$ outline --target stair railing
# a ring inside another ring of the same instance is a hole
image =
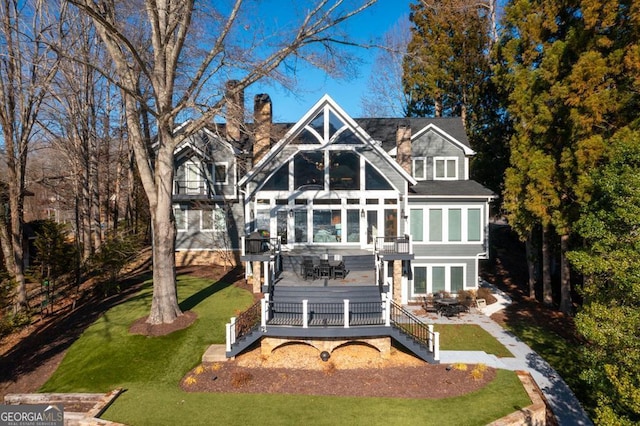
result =
[[[236,317],[232,317],[229,323],[226,324],[226,349],[229,353],[237,340],[249,334],[260,327],[262,315],[262,301],[258,301],[248,309],[241,313]]]
[[[434,360],[439,361],[440,357],[439,350],[439,332],[434,332],[431,324],[427,325],[421,320],[398,304],[388,299],[389,313],[389,320],[391,325],[404,334],[407,335],[430,352],[433,353]]]

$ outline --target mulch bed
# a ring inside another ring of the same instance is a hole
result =
[[[181,385],[184,390],[191,392],[245,393],[314,395],[364,397],[415,398],[429,398],[434,399],[458,396],[481,389],[495,378],[495,370],[487,369],[481,379],[475,380],[470,375],[471,365],[467,371],[457,370],[444,365],[415,367],[390,367],[375,369],[357,369],[341,370],[329,369],[325,371],[278,368],[274,369],[240,367],[231,362],[216,364],[204,364],[193,370],[183,380]]]
[[[226,362],[202,364],[190,371],[181,382],[182,389],[189,392],[285,394],[362,397],[417,398],[437,399],[462,395],[481,389],[496,377],[496,369],[471,365],[431,365],[397,349],[393,349],[390,359],[382,360],[376,349],[362,345],[348,345],[335,350],[328,362],[321,361],[315,348],[300,344],[276,350],[269,357],[261,356],[259,348]]]

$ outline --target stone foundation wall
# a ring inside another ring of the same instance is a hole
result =
[[[518,426],[522,425],[535,426],[543,426],[547,425],[547,407],[542,392],[537,385],[529,373],[525,371],[515,371],[532,402],[532,404],[508,415],[489,424],[488,426]]]
[[[197,251],[181,250],[175,252],[176,266],[205,266],[216,265],[221,266],[234,267],[240,264],[238,253],[233,251],[227,251],[199,250]]]
[[[340,346],[351,343],[364,343],[377,349],[380,353],[381,359],[389,359],[391,352],[391,337],[370,338],[348,339],[334,339],[330,338],[324,339],[296,339],[278,338],[264,337],[261,342],[261,355],[268,357],[276,349],[280,346],[285,344],[296,343],[307,344],[317,349],[319,353],[323,351],[331,352]]]

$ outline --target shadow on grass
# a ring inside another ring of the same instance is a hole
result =
[[[151,279],[151,272],[147,270],[128,277],[121,282],[121,291],[115,295],[104,297],[96,292],[92,292],[87,296],[77,301],[75,310],[67,309],[57,311],[35,324],[32,332],[3,355],[0,359],[0,393],[2,393],[7,382],[16,381],[18,377],[31,373],[68,348],[76,341],[86,328],[96,321],[98,317],[111,308],[136,296],[143,287],[145,282]]]
[[[225,275],[215,280],[208,286],[196,293],[188,297],[179,304],[180,309],[184,312],[192,309],[209,297],[222,290],[233,285],[238,279],[242,272],[240,267],[237,267],[227,272]]]

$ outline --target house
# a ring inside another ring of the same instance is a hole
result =
[[[176,263],[214,262],[243,263],[247,280],[264,298],[227,324],[227,356],[234,356],[260,339],[265,356],[279,346],[297,341],[316,346],[325,361],[335,347],[357,341],[377,348],[382,355],[390,353],[391,337],[429,362],[439,362],[439,334],[401,307],[435,293],[457,295],[460,291],[478,289],[479,260],[487,258],[489,205],[495,194],[469,178],[469,161],[473,154],[460,118],[353,119],[326,94],[296,123],[273,123],[271,99],[266,95],[255,96],[253,123],[244,122],[243,93],[231,92],[225,125],[213,125],[181,143],[175,150],[176,168],[173,199],[177,230]],[[329,255],[334,258],[334,266],[329,265]]]
[[[427,294],[477,289],[479,260],[487,258],[489,205],[495,194],[469,178],[469,160],[474,155],[460,118],[381,118],[353,119],[326,94],[295,124],[271,123],[271,100],[265,94],[255,98],[254,123],[244,124],[242,108],[229,108],[226,125],[206,129],[177,147],[174,192],[174,211],[178,230],[176,245],[178,262],[215,261],[244,262],[248,280],[253,281],[255,293],[263,291],[279,270],[271,251],[248,250],[252,231],[262,230],[279,254],[321,251],[336,253],[346,251],[375,254],[377,278],[395,302],[402,304],[420,300]]]

